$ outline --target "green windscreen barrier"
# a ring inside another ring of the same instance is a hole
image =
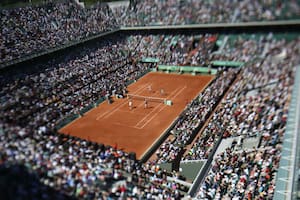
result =
[[[159,61],[159,59],[155,58],[148,57],[146,58],[142,58],[142,60],[140,61],[147,63],[158,63]]]
[[[221,66],[236,67],[240,67],[244,65],[244,62],[232,61],[213,61],[210,63],[214,66]]]
[[[217,70],[215,69],[210,68],[206,67],[196,66],[180,66],[162,65],[158,65],[158,70],[163,71],[173,72],[186,73],[198,73],[213,74],[213,75],[217,73]]]
[[[182,171],[181,170],[181,174],[189,180],[192,181],[194,181],[202,167],[205,163],[207,161],[192,161],[190,162],[186,162],[188,163],[182,162],[180,163],[180,167]]]

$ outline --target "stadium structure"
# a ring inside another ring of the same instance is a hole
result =
[[[118,1],[92,0],[81,1],[75,0],[5,0],[0,2],[1,22],[0,49],[0,177],[1,199],[192,199],[277,200],[300,199],[299,169],[300,119],[300,3],[296,0],[287,1],[275,0],[142,0]]]

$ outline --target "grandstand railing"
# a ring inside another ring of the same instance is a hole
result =
[[[195,196],[199,188],[200,187],[203,180],[206,175],[211,167],[213,161],[214,155],[220,144],[222,140],[222,136],[225,130],[225,127],[222,132],[221,136],[218,140],[209,156],[206,162],[202,167],[194,181],[192,186],[191,186],[189,191],[188,192],[189,195],[193,197]]]
[[[284,136],[281,157],[276,179],[276,187],[273,200],[280,200],[297,199],[297,197],[299,182],[298,178],[299,176],[298,169],[299,171],[300,155],[300,137],[298,136],[300,133],[300,80],[300,66],[297,66],[297,70],[295,75],[295,79],[293,88],[292,97],[289,108],[287,124],[286,125],[286,130]]]
[[[282,27],[291,25],[294,26],[299,26],[300,24],[300,20],[298,19],[293,19],[291,20],[286,20],[266,21],[256,21],[248,22],[228,23],[219,23],[201,24],[197,24],[177,25],[161,25],[141,26],[134,26],[130,27],[122,26],[121,25],[120,30],[126,31],[139,30],[154,30],[154,29],[158,30],[158,29],[162,30],[183,29],[201,29],[222,28],[241,28],[254,27],[258,28],[258,27],[262,28],[266,28],[268,29],[272,26],[282,26]]]

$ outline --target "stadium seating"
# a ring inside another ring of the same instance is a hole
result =
[[[261,198],[271,198],[274,191],[274,183],[275,174],[273,173],[278,167],[278,161],[287,115],[288,100],[290,97],[291,86],[293,85],[293,75],[295,71],[294,66],[297,62],[293,56],[288,59],[280,60],[273,59],[278,55],[276,48],[280,46],[284,46],[288,48],[290,52],[297,51],[292,47],[300,41],[296,40],[290,43],[277,41],[269,51],[268,57],[261,64],[251,65],[242,69],[241,75],[235,83],[218,110],[213,117],[204,131],[196,141],[185,159],[200,159],[207,158],[213,146],[216,144],[217,138],[224,137],[222,138],[242,136],[244,140],[250,137],[254,137],[258,138],[257,149],[238,148],[233,144],[228,155],[220,155],[215,162],[222,162],[228,158],[232,159],[235,155],[239,156],[241,151],[259,151],[263,152],[263,162],[267,162],[266,167],[271,166],[272,173],[266,181],[265,177],[259,179],[260,174],[266,175],[263,168],[256,172],[252,172],[258,174],[258,177],[247,178],[247,182],[243,188],[246,196],[261,196]],[[214,188],[214,191],[204,183],[199,192],[199,199],[207,198],[205,196],[218,199],[225,197],[232,198],[240,194],[227,192],[222,195],[221,188]],[[216,170],[213,165],[210,174],[206,179],[210,181],[221,171]],[[224,169],[233,169],[236,167],[235,163],[227,163]],[[224,135],[219,135],[220,131],[218,127],[224,129]],[[235,186],[237,192],[239,187],[238,182],[236,182]],[[240,171],[236,179],[244,172]],[[244,166],[248,167],[252,170],[254,166]],[[245,157],[243,154],[238,160]],[[210,125],[216,125],[217,129]]]
[[[188,161],[213,159],[208,172],[199,186],[195,199],[272,199],[274,193],[276,173],[278,169],[292,88],[294,82],[295,66],[299,64],[299,36],[287,39],[275,34],[230,35],[222,36],[218,34],[139,34],[129,35],[116,34],[87,47],[83,47],[51,60],[26,66],[19,71],[9,70],[0,74],[0,188],[10,188],[5,197],[10,199],[99,199],[181,199],[186,196],[189,188],[180,182],[180,171],[169,172],[158,165],[176,160]],[[82,8],[70,1],[56,2],[50,1],[42,5],[11,9],[1,9],[0,64],[83,39],[117,28],[120,24],[130,26],[161,25],[165,24],[226,23],[299,18],[299,6],[295,0],[286,2],[261,0],[249,1],[206,1],[190,0],[184,1],[174,0],[160,1],[141,1],[129,8],[124,16],[121,6],[114,17],[106,4],[98,4],[90,8]],[[215,80],[192,101],[187,106],[170,131],[168,139],[164,141],[155,154],[147,163],[141,163],[131,154],[111,146],[107,146],[71,136],[57,133],[57,125],[67,117],[82,114],[97,102],[101,102],[106,95],[112,95],[112,91],[122,94],[128,84],[138,79],[157,63],[174,66],[207,66],[217,60],[236,61],[246,63],[240,68],[218,67]],[[213,150],[218,148],[219,141],[232,138],[233,143],[215,156]],[[249,148],[242,142],[250,138],[257,138],[256,148]],[[226,37],[227,41],[218,53],[214,52],[218,40],[222,40]],[[156,62],[144,62],[145,57]],[[242,138],[237,145],[236,138]]]
[[[0,64],[9,61],[37,53],[44,52],[48,50],[93,36],[103,32],[115,29],[117,26],[116,22],[109,8],[106,4],[97,4],[90,8],[83,8],[71,1],[50,2],[36,6],[29,6],[20,8],[8,9],[1,9],[1,18],[0,23],[2,28],[0,48]]]
[[[224,0],[226,1],[218,0],[208,1],[190,0],[186,1],[178,0],[172,0],[160,1],[151,0],[147,1],[139,1],[135,5],[128,9],[126,15],[122,15],[123,23],[124,26],[148,26],[171,25],[196,24],[219,23],[230,23],[256,21],[268,21],[299,18],[299,2],[295,1],[264,1],[258,0],[234,1]]]
[[[134,50],[140,40],[145,40],[149,37],[143,37],[137,36],[127,40],[121,37],[114,42],[100,42],[95,48],[87,49],[78,54],[77,53],[67,56],[61,60],[53,60],[48,63],[42,63],[40,67],[41,71],[37,73],[15,73],[9,73],[9,76],[2,76],[1,81],[2,88],[1,95],[1,123],[4,129],[3,141],[6,141],[4,157],[7,163],[20,162],[30,168],[38,169],[41,168],[40,163],[46,162],[49,158],[48,156],[56,156],[60,157],[74,151],[69,148],[66,153],[57,151],[65,145],[79,143],[79,146],[90,153],[94,147],[86,144],[86,142],[76,138],[68,138],[62,139],[55,134],[56,124],[67,115],[72,114],[76,114],[90,104],[103,97],[107,94],[111,94],[113,89],[121,91],[128,81],[136,79],[151,66],[151,63],[136,63],[134,68],[131,64],[131,60],[128,56],[127,48]],[[62,177],[64,171],[57,172],[56,177],[70,182],[66,187],[51,181],[54,177],[49,175],[58,169],[51,162],[48,167],[41,169],[39,176],[44,184],[61,190],[68,195],[79,197],[85,197],[89,195],[84,185],[75,194],[72,188],[77,187],[73,182],[73,178]],[[39,156],[39,160],[33,156],[29,156],[29,161],[23,160],[29,152],[33,149],[42,149],[41,151],[47,156]],[[153,192],[141,192],[145,189],[138,189],[145,184],[141,184],[135,190],[134,195],[139,190],[139,195],[154,195]],[[162,195],[169,195],[181,196],[181,192],[171,190]],[[167,45],[161,45],[156,52],[165,52],[170,47]],[[20,147],[13,150],[14,154],[18,154],[18,157],[11,156],[11,151],[14,146]],[[167,182],[170,187],[180,187],[175,184]],[[137,51],[132,51],[132,55],[142,55]],[[75,172],[80,169],[71,169],[63,167],[67,171],[71,170]],[[181,36],[182,39],[187,40],[190,36]],[[17,134],[17,138],[12,137],[11,133]],[[113,182],[123,181],[124,177],[120,180],[118,179]],[[149,177],[145,175],[145,183]],[[67,162],[74,162],[73,158]],[[161,195],[161,192],[157,192],[156,195]],[[96,170],[90,168],[91,172]],[[159,43],[160,40],[153,40]],[[160,59],[163,60],[162,53]],[[17,77],[19,81],[14,81]],[[93,190],[89,189],[93,195]],[[158,180],[161,182],[167,180]],[[95,160],[92,162],[99,162]],[[150,188],[154,186],[149,185]]]

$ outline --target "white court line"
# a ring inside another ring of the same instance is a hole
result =
[[[123,112],[131,114],[134,113],[136,115],[140,115],[144,116],[144,114],[139,113],[135,113],[133,110],[131,111],[119,110],[119,112]]]
[[[186,84],[173,98],[177,97],[185,88],[187,88]]]
[[[99,115],[98,115],[96,119],[97,121],[104,116],[106,117],[108,116],[105,116],[107,113],[111,112],[111,110],[107,110],[107,111],[102,113]],[[114,108],[112,112],[113,113],[119,109],[119,107],[120,107],[127,103],[127,101],[123,102],[125,103],[122,103],[115,108]],[[148,86],[150,85],[148,84],[144,85],[146,86],[140,88],[133,93],[136,94],[139,92],[139,91],[144,89]],[[109,114],[107,115],[110,116],[111,114],[111,113]]]
[[[113,124],[115,125],[122,126],[127,128],[133,128],[133,129],[137,129],[136,127],[133,126],[130,126],[119,122],[114,122]],[[138,128],[139,129],[139,128]]]
[[[123,124],[124,123],[117,122],[113,122],[114,125],[121,126],[128,128],[130,128],[137,129],[135,127]]]
[[[120,107],[121,107],[125,104],[127,104],[127,101],[123,102],[125,103],[122,103],[112,110],[112,112],[109,111],[110,113],[103,117],[106,118],[107,118],[117,111],[118,111]],[[146,84],[145,86],[140,88],[133,93],[133,94],[137,94],[139,91],[144,89],[150,85],[152,84]]]
[[[133,128],[138,129],[143,129],[148,123],[152,121],[152,119],[162,111],[166,106],[163,104],[159,104],[159,105],[155,107],[155,109],[160,107],[162,105],[164,106],[148,120],[147,120],[145,124],[144,123],[141,127],[133,126],[129,126],[118,122],[114,122],[115,125],[119,125],[121,126]],[[188,86],[184,86],[184,87],[180,89],[181,88],[176,88],[169,96],[168,94],[168,98],[171,99],[176,97]],[[120,110],[118,111],[126,112],[130,113],[132,111],[124,111]],[[169,97],[173,95],[175,95],[174,97],[170,98]],[[180,90],[177,92],[175,91]],[[137,113],[136,113],[134,114],[139,114]],[[142,121],[138,122],[139,123]],[[141,115],[143,115],[142,113]],[[152,114],[152,111],[151,112]],[[149,113],[148,114],[149,116]]]
[[[169,98],[173,93],[179,89],[180,88],[176,88],[172,93],[168,94],[169,95],[165,98],[163,98],[161,99],[169,100]],[[143,101],[142,103],[138,104],[137,108],[138,107],[139,107],[145,104]],[[154,106],[154,109],[156,109],[156,107],[160,107],[161,104],[157,105],[159,106]],[[160,98],[159,96],[158,98]]]
[[[107,110],[107,111],[103,113],[101,115],[97,115],[99,116],[95,119],[98,120],[100,118],[101,118],[108,113],[112,111],[111,110]],[[150,85],[148,84],[146,84],[146,85],[138,89],[133,93],[136,94],[139,92],[139,91],[144,89]],[[125,102],[119,105],[115,108],[113,110],[117,109],[126,103],[128,102]]]
[[[138,128],[138,125],[142,122],[149,117],[149,114],[150,116],[153,112],[157,111],[155,110],[161,106],[161,104],[158,104],[158,106],[155,106],[155,108],[143,118],[134,126]],[[170,99],[168,98],[174,94],[172,93],[176,94],[176,93],[179,88],[175,88],[177,89],[175,90],[170,94],[168,96],[166,99]]]
[[[148,119],[141,127],[137,127],[135,128],[142,129],[143,129],[149,122],[153,120],[154,116],[155,118],[157,114],[158,116],[158,112],[159,113],[166,107],[162,107],[161,109],[150,118],[149,117],[149,121]]]
[[[138,129],[142,129],[151,121],[152,121],[153,118],[165,108],[165,106],[163,107],[155,114],[148,120],[146,122],[143,126]],[[187,86],[186,86],[182,88],[173,98],[177,97]]]

